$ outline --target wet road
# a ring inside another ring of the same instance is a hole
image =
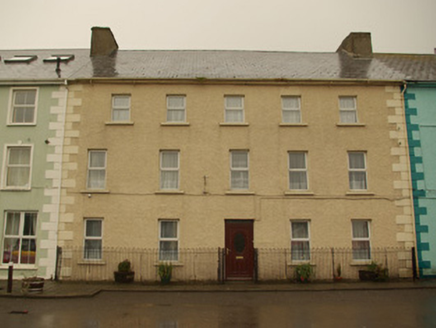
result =
[[[194,293],[190,292],[176,293],[105,292],[93,298],[75,299],[30,299],[0,298],[0,327],[36,328],[41,327],[205,327],[296,327],[300,328],[335,327],[360,328],[385,327],[410,327],[417,328],[436,327],[436,289],[419,290],[304,292],[272,292]],[[10,313],[12,311],[20,312],[27,310],[28,314]]]

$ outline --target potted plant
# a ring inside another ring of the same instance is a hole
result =
[[[305,264],[301,264],[295,267],[294,275],[296,280],[296,281],[304,283],[309,282],[311,277],[313,274],[313,270],[309,262]]]
[[[378,264],[377,263],[373,261],[368,265],[366,270],[359,270],[359,279],[363,281],[384,281],[388,279],[388,270],[387,268],[383,268],[382,265]]]
[[[135,273],[132,269],[131,262],[127,259],[118,264],[118,271],[114,271],[114,276],[115,282],[125,283],[129,283],[134,281],[134,277]]]
[[[334,277],[335,281],[341,281],[342,279],[342,275],[341,277],[342,272],[341,268],[341,264],[339,263],[336,268],[336,275]]]
[[[163,262],[159,264],[158,269],[158,273],[162,284],[167,284],[171,281],[172,275],[172,270],[173,268],[171,263]]]
[[[30,277],[22,279],[22,288],[23,292],[41,292],[43,291],[44,283],[44,278],[35,276],[34,277]]]

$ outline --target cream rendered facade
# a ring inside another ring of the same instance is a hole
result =
[[[225,220],[253,220],[254,248],[290,248],[291,220],[307,220],[310,225],[310,247],[352,248],[352,220],[363,219],[370,221],[370,241],[373,248],[398,247],[404,250],[415,246],[410,176],[403,102],[399,83],[384,83],[334,82],[213,81],[197,79],[181,81],[173,80],[97,80],[72,82],[69,87],[64,146],[59,232],[59,247],[84,246],[85,219],[102,218],[102,247],[116,247],[157,249],[159,245],[159,220],[168,219],[178,221],[178,248],[225,248]],[[249,155],[249,187],[247,191],[230,190],[230,154],[231,150],[247,150]],[[179,189],[167,191],[160,189],[160,151],[176,149],[179,153]],[[88,150],[107,150],[106,185],[103,190],[87,190]],[[293,191],[289,189],[288,153],[294,151],[306,152],[309,190]],[[367,190],[356,192],[349,189],[348,152],[362,152],[366,155]],[[243,124],[225,123],[224,98],[233,95],[244,96],[244,120]],[[301,100],[301,124],[282,124],[282,100],[283,96],[299,96]],[[168,123],[166,98],[170,95],[184,95],[186,102],[186,123]],[[339,124],[339,96],[353,96],[357,101],[358,124]],[[130,95],[130,122],[111,122],[112,95]],[[400,276],[405,277],[412,275],[412,264],[409,260],[406,268],[401,269]],[[62,278],[69,279],[72,270],[65,264],[62,268]],[[410,255],[407,251],[398,255],[408,259]]]

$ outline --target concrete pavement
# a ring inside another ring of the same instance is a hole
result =
[[[325,291],[368,290],[426,289],[431,288],[436,289],[436,280],[431,280],[423,279],[414,281],[410,280],[403,280],[383,282],[361,282],[357,281],[349,282],[345,281],[337,282],[317,282],[307,283],[281,282],[273,283],[261,282],[257,283],[249,282],[225,282],[224,284],[212,283],[171,283],[168,285],[161,285],[158,283],[142,283],[120,284],[112,282],[76,282],[62,281],[58,282],[49,280],[45,281],[44,290],[41,292],[27,292],[21,289],[21,281],[15,279],[11,293],[7,293],[7,281],[0,281],[0,297],[21,297],[44,298],[59,298],[92,297],[104,291],[129,292],[267,292],[284,292]]]

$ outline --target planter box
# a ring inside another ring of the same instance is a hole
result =
[[[135,272],[131,271],[132,272],[124,272],[116,271],[115,270],[114,275],[115,282],[122,283],[130,283],[134,281],[134,278]]]
[[[374,281],[376,280],[378,276],[376,272],[372,271],[364,270],[359,270],[359,279],[363,281]]]
[[[24,278],[22,281],[22,290],[28,292],[41,292],[43,291],[44,283],[44,278],[34,277],[30,278]]]

